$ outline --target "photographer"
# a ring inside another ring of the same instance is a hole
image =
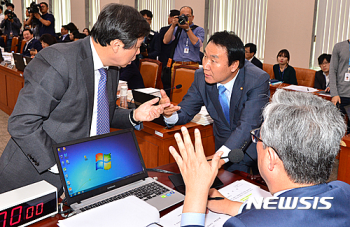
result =
[[[143,58],[147,58],[156,59],[157,57],[160,53],[160,43],[158,37],[158,33],[152,30],[151,30],[150,34],[146,37],[140,48],[140,51]],[[140,11],[141,14],[150,25],[151,25],[153,16],[152,12],[148,10],[144,10]]]
[[[39,20],[38,25],[37,25],[39,29],[39,36],[41,36],[44,34],[50,34],[56,37],[54,26],[55,19],[53,15],[49,13],[48,12],[48,4],[45,2],[41,2],[40,5],[40,9],[41,15],[38,13],[33,13],[34,17]]]
[[[0,27],[0,28],[4,28],[4,33],[7,37],[7,41],[5,50],[8,52],[12,51],[11,50],[12,40],[13,37],[19,36],[20,32],[20,29],[22,25],[21,23],[14,12],[13,13],[14,5],[10,3],[8,4],[7,5],[7,9],[4,14],[5,14],[4,20],[1,22]]]
[[[180,17],[174,17],[171,26],[165,34],[163,40],[163,44],[168,44],[175,40],[175,36],[177,29],[181,28],[179,40],[173,57],[174,63],[172,67],[172,76],[173,74],[173,68],[178,65],[187,65],[194,66],[198,67],[200,60],[200,48],[202,47],[205,33],[203,28],[197,26],[193,24],[194,17],[192,8],[188,6],[183,6],[180,10]],[[166,87],[171,86],[168,84],[162,84]]]

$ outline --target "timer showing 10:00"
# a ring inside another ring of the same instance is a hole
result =
[[[57,213],[57,192],[56,188],[45,181],[41,181],[6,193],[0,194],[0,201],[2,201],[0,207],[0,227],[4,227],[11,226],[11,227],[22,226],[28,225]]]

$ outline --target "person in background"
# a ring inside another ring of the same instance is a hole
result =
[[[22,25],[21,23],[14,12],[13,13],[14,5],[11,3],[10,2],[7,6],[7,10],[5,11],[5,15],[0,25],[0,28],[4,29],[4,33],[7,37],[7,41],[5,51],[9,52],[11,51],[12,41],[13,37],[18,37],[20,34],[20,29]]]
[[[251,43],[247,43],[245,46],[245,58],[252,63],[261,69],[263,69],[263,65],[260,60],[255,57],[256,51],[257,48],[255,44]]]
[[[48,4],[45,2],[41,2],[40,5],[40,9],[41,15],[38,13],[34,13],[34,17],[38,19],[38,25],[37,25],[39,29],[39,36],[41,36],[44,34],[50,34],[54,36],[56,36],[55,31],[55,19],[53,15],[49,13],[48,14],[49,7],[48,9]]]
[[[277,59],[278,64],[275,64],[273,67],[274,74],[275,78],[276,79],[285,83],[296,85],[298,85],[296,77],[296,73],[293,67],[289,65],[290,57],[289,51],[285,49],[283,49],[278,52]]]
[[[326,53],[322,54],[318,57],[318,62],[321,69],[315,73],[315,77],[314,88],[324,90],[327,92],[331,91],[330,90],[329,83],[329,70],[330,66],[331,56],[330,54],[324,54]]]
[[[78,30],[78,29],[74,23],[72,22],[71,22],[66,25],[68,28],[70,33],[76,30]]]
[[[77,30],[75,30],[69,34],[70,41],[77,41],[77,40],[85,38],[87,36],[83,33],[79,33],[79,31]]]
[[[5,16],[4,17],[3,11],[3,7],[4,6],[0,5],[0,23],[1,23]]]
[[[85,28],[84,27],[83,32],[86,36],[89,36],[90,35],[90,31],[89,28]]]
[[[40,38],[39,40],[41,44],[42,48],[45,48],[54,44],[58,42],[57,41],[55,37],[50,34],[43,34]],[[30,54],[32,58],[39,52],[35,49],[33,48],[31,49],[30,50]]]
[[[58,41],[59,42],[70,42],[69,31],[69,29],[67,25],[63,25],[61,28],[61,36]]]
[[[339,110],[330,102],[310,93],[290,91],[278,89],[272,98],[271,102],[264,108],[263,115],[264,120],[261,128],[251,130],[252,141],[256,144],[258,155],[258,165],[260,173],[267,185],[270,192],[276,199],[272,199],[260,209],[256,209],[253,204],[249,209],[244,203],[229,200],[216,190],[210,188],[217,174],[221,153],[217,153],[211,162],[207,161],[204,153],[199,130],[195,128],[195,146],[193,146],[187,128],[182,127],[183,140],[178,132],[175,137],[181,156],[177,152],[172,145],[169,149],[179,167],[186,186],[186,194],[182,211],[181,226],[204,227],[206,209],[231,216],[225,223],[223,227],[236,227],[257,226],[261,227],[280,226],[326,227],[333,226],[349,226],[350,220],[350,185],[341,181],[326,182],[330,175],[335,158],[339,151],[341,140],[345,133],[346,126]],[[294,209],[285,209],[292,206],[292,202],[284,202],[284,209],[280,208],[280,203],[294,197],[293,204],[297,201]],[[325,197],[330,198],[326,201],[331,206],[317,202]],[[207,200],[213,197],[222,198],[222,200]],[[306,200],[310,206],[307,208]],[[302,202],[302,198],[308,198]],[[266,205],[271,209],[266,209]]]
[[[151,30],[150,34],[146,37],[142,45],[140,50],[141,52],[141,58],[147,58],[156,59],[160,52],[160,43],[158,37],[158,32]],[[151,26],[153,15],[151,11],[147,10],[141,10],[140,12],[141,14],[150,25]]]
[[[31,55],[30,51],[31,51],[32,48],[36,50],[36,52],[39,52],[42,48],[42,46],[39,40],[35,39],[33,36],[33,31],[29,29],[25,29],[23,32],[23,37],[26,42],[26,43],[23,48],[22,55],[30,57]]]

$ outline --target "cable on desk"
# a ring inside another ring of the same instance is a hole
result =
[[[172,175],[178,174],[167,170],[158,169],[152,168],[148,168],[145,170],[153,172],[157,172],[169,174],[174,174]]]

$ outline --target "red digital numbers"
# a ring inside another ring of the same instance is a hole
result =
[[[22,207],[23,206],[19,206],[17,207],[13,209],[12,209],[11,213],[10,226],[17,224],[21,221]],[[19,210],[18,219],[16,222],[13,222],[14,218],[15,220],[14,213],[16,210]]]
[[[44,210],[44,203],[40,203],[35,206],[31,206],[23,209],[23,206],[19,206],[12,208],[7,209],[7,210],[0,213],[0,227],[7,227],[6,223],[9,222],[9,226],[13,226],[16,225],[22,221],[32,219],[34,215],[37,216],[42,214]],[[22,210],[25,210],[25,216],[23,213],[23,216],[24,220],[22,220]],[[6,217],[9,215],[7,215],[11,210],[11,217]]]
[[[1,211],[0,216],[3,215],[3,218],[1,219],[0,220],[3,220],[3,224],[2,227],[5,227],[6,225],[7,212],[5,211],[3,212],[2,213]]]

